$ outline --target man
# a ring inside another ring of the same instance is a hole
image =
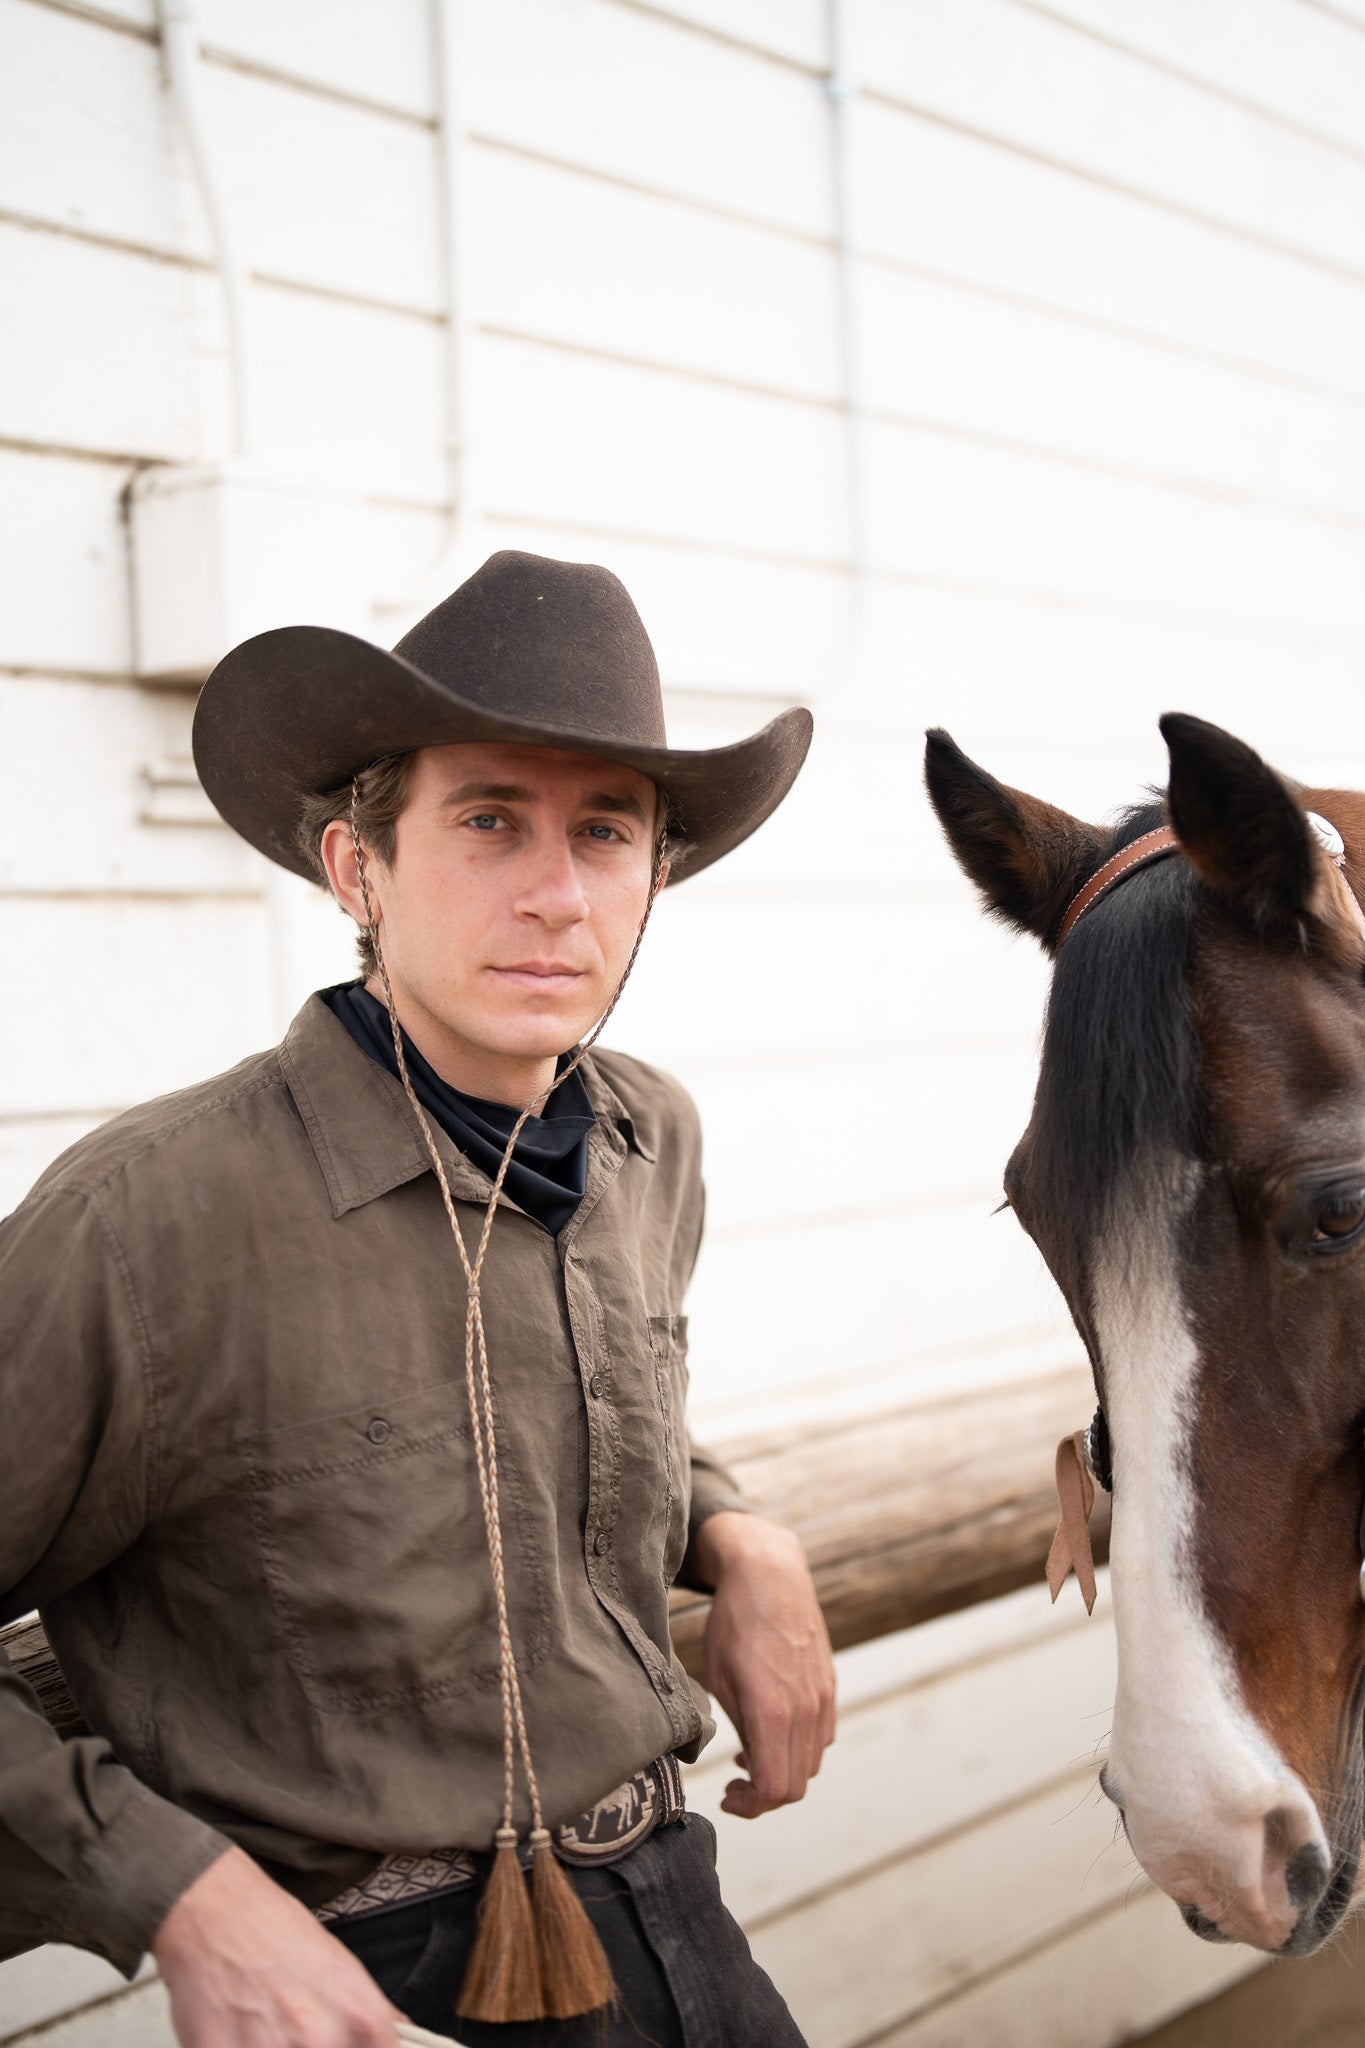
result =
[[[808,714],[790,711],[748,742],[698,755],[667,749],[654,654],[627,594],[605,570],[508,553],[496,556],[389,653],[327,629],[288,628],[235,649],[204,686],[195,752],[205,786],[230,824],[283,866],[320,873],[361,928],[365,980],[311,998],[280,1047],[210,1082],[117,1118],[57,1161],[0,1233],[0,1341],[10,1425],[0,1437],[0,1565],[5,1617],[39,1606],[77,1703],[100,1736],[59,1744],[20,1685],[0,1686],[0,1924],[12,1950],[46,1938],[80,1943],[130,1971],[149,1946],[165,1978],[183,2048],[391,2048],[395,2010],[468,2043],[640,2042],[779,2048],[801,2037],[718,1899],[709,1829],[683,1814],[677,1768],[712,1732],[668,1642],[668,1584],[714,1587],[708,1676],[746,1745],[725,1806],[750,1818],[801,1795],[833,1733],[832,1659],[796,1541],[748,1512],[725,1473],[686,1440],[684,1292],[701,1231],[696,1113],[674,1081],[617,1053],[572,1053],[620,993],[658,887],[737,846],[789,789],[809,744]]]

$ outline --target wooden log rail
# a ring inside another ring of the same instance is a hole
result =
[[[804,1542],[834,1647],[841,1649],[1000,1595],[1041,1579],[1057,1516],[1052,1466],[1057,1441],[1089,1419],[1094,1399],[1088,1370],[1073,1370],[866,1416],[783,1429],[718,1447],[756,1507],[793,1528]],[[0,1643],[18,1672],[36,1690],[45,1715],[64,1736],[85,1729],[39,1622],[0,1629]],[[702,1646],[709,1599],[679,1591],[673,1595],[671,1621],[675,1645],[689,1673],[704,1679]],[[1101,1495],[1093,1532],[1097,1562],[1107,1554],[1107,1501]]]

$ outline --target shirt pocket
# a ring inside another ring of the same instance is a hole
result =
[[[664,1480],[664,1537],[662,1570],[665,1585],[671,1586],[680,1570],[687,1543],[690,1506],[690,1463],[686,1411],[688,1383],[687,1346],[688,1317],[680,1315],[650,1316],[648,1326],[661,1429],[661,1445]]]
[[[463,1384],[446,1382],[393,1399],[383,1395],[367,1406],[239,1438],[262,1574],[293,1671],[310,1703],[325,1712],[346,1713],[447,1698],[498,1682],[497,1634],[488,1550]],[[498,1467],[510,1614],[523,1670],[534,1668],[549,1647],[548,1607],[543,1574],[527,1525],[517,1467],[499,1432]]]

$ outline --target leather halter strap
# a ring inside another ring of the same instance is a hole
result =
[[[1063,1437],[1056,1451],[1055,1470],[1060,1516],[1046,1564],[1046,1579],[1054,1605],[1068,1576],[1074,1569],[1088,1613],[1093,1613],[1097,1591],[1089,1524],[1095,1501],[1095,1486],[1086,1449],[1086,1431]]]
[[[1114,886],[1142,868],[1181,850],[1177,835],[1170,826],[1162,826],[1150,831],[1119,850],[1094,873],[1072,899],[1063,918],[1056,945],[1061,946],[1084,914]],[[1334,852],[1324,846],[1329,858],[1340,874],[1345,907],[1361,935],[1365,939],[1365,913],[1344,873],[1345,850]],[[1335,832],[1327,822],[1309,813],[1310,824]],[[1335,835],[1337,847],[1341,845],[1339,835]]]
[[[1179,851],[1179,839],[1171,827],[1163,826],[1150,831],[1119,850],[1095,872],[1073,898],[1065,914],[1059,931],[1057,945],[1061,945],[1087,910],[1116,884],[1142,867]]]

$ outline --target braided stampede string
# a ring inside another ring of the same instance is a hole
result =
[[[412,1084],[373,907],[358,822],[359,776],[351,784],[350,829],[366,923],[390,1020],[400,1080],[422,1132],[466,1280],[465,1381],[496,1609],[503,1722],[504,1777],[502,1823],[495,1836],[499,1848],[515,1846],[517,1836],[513,1820],[516,1757],[520,1754],[532,1812],[531,1845],[549,1844],[527,1730],[517,1664],[509,1624],[500,1515],[493,1394],[481,1304],[480,1283],[495,1211],[518,1139],[528,1119],[579,1066],[615,1011],[637,959],[661,880],[667,827],[662,820],[655,842],[648,899],[626,966],[609,1005],[564,1070],[520,1111],[505,1147],[484,1214],[475,1253],[471,1262],[434,1135]]]

